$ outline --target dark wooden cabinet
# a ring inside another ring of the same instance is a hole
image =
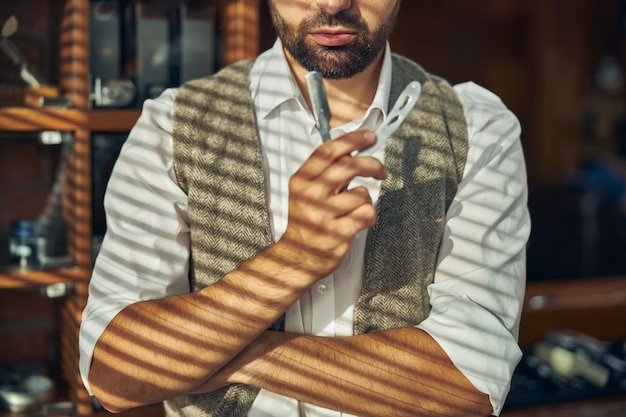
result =
[[[42,2],[33,2],[29,15],[21,24],[59,25],[50,30],[59,38],[49,40],[49,53],[57,53],[59,57],[53,58],[58,72],[51,77],[57,81],[53,89],[71,101],[71,108],[38,108],[16,105],[0,107],[0,132],[23,132],[61,131],[74,133],[74,148],[65,166],[65,181],[63,185],[63,216],[68,226],[68,249],[74,260],[74,266],[46,271],[11,268],[0,269],[0,290],[4,298],[13,302],[0,302],[0,320],[7,325],[0,326],[0,332],[5,335],[0,363],[16,360],[41,360],[59,368],[67,390],[59,393],[59,400],[69,399],[74,405],[78,416],[87,416],[95,413],[92,400],[88,395],[81,382],[78,369],[78,330],[87,295],[87,288],[92,266],[91,136],[93,132],[128,132],[139,117],[139,109],[93,109],[90,105],[89,44],[90,0],[49,0]],[[218,49],[222,51],[217,66],[223,66],[240,59],[254,57],[258,52],[258,26],[259,0],[200,0],[214,5],[219,25],[217,32]],[[39,289],[58,284],[69,284],[70,292],[60,299],[52,300],[40,295]],[[29,315],[19,316],[18,305],[33,306],[41,328],[27,329]],[[160,406],[127,413],[133,415],[163,415]],[[16,95],[25,95],[25,88],[16,88]]]

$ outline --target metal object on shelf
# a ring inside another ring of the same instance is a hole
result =
[[[534,348],[533,352],[538,359],[549,365],[557,376],[565,378],[570,378],[581,377],[600,388],[604,388],[610,380],[610,370],[594,361],[585,353],[581,351],[571,351],[560,346],[556,346],[546,342],[540,342]]]
[[[0,387],[0,406],[12,412],[24,412],[38,407],[51,400],[54,394],[54,385],[51,379],[44,376],[36,375],[31,375],[19,381],[13,385]]]
[[[12,412],[22,412],[34,409],[51,400],[54,394],[54,385],[51,379],[44,376],[37,375],[33,375],[25,378],[13,385],[0,387],[0,406]]]
[[[33,410],[52,400],[55,393],[55,386],[53,380],[47,376],[47,371],[46,366],[38,362],[23,362],[10,365],[5,365],[0,368],[0,409],[8,410],[17,413]]]
[[[11,222],[10,226],[9,247],[10,261],[21,268],[38,267],[45,267],[51,264],[66,264],[72,259],[68,256],[67,249],[66,232],[64,224],[41,220],[18,219]]]
[[[41,294],[49,298],[61,298],[66,296],[75,291],[75,287],[76,287],[75,283],[68,282],[70,283],[62,282],[64,283],[59,283],[47,285],[41,288]]]
[[[63,132],[46,130],[39,133],[39,142],[44,145],[61,145],[64,141]]]
[[[125,79],[115,79],[103,81],[99,76],[94,79],[94,90],[92,96],[94,105],[98,107],[124,107],[129,105],[135,100],[137,93],[135,85],[132,81]]]
[[[0,46],[5,52],[14,64],[20,67],[20,76],[22,80],[32,87],[39,87],[46,84],[45,80],[32,68],[30,66],[19,50],[9,38],[11,36],[18,30],[18,22],[16,16],[11,16],[3,25],[0,38]]]
[[[58,88],[48,85],[46,79],[42,76],[29,64],[27,60],[14,43],[9,38],[18,31],[18,21],[15,16],[11,16],[3,25],[0,36],[0,46],[9,58],[11,62],[20,68],[20,77],[30,88],[25,91],[24,104],[37,108],[48,107],[61,107],[66,108],[71,107],[72,103],[67,97],[61,97]]]

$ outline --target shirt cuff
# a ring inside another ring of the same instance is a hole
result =
[[[510,331],[504,327],[499,319],[487,310],[475,303],[468,296],[454,297],[450,296],[448,300],[441,300],[434,306],[428,318],[421,323],[417,327],[430,334],[448,355],[452,362],[479,391],[489,395],[494,415],[499,415],[509,392],[512,374],[522,355],[516,339]],[[472,323],[467,323],[470,317]]]

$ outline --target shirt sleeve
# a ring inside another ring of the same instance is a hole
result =
[[[478,390],[489,395],[495,415],[499,415],[509,390],[512,373],[521,358],[521,352],[517,341],[525,284],[525,248],[530,232],[530,221],[527,205],[527,181],[518,120],[494,94],[472,83],[455,86],[463,105],[467,121],[470,145],[463,178],[458,187],[457,194],[447,213],[445,230],[434,280],[428,289],[432,306],[431,315],[417,327],[429,333],[446,352],[454,364]]]
[[[189,230],[186,216],[187,198],[176,182],[172,157],[172,106],[176,90],[171,89],[164,92],[157,100],[146,100],[140,117],[124,144],[109,180],[104,202],[107,224],[107,231],[93,269],[87,305],[83,312],[79,339],[80,355],[80,373],[87,390],[91,393],[87,379],[96,342],[111,320],[125,307],[138,301],[160,298],[189,291],[188,273],[189,245]]]

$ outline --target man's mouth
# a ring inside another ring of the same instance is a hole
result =
[[[356,32],[346,31],[340,31],[320,30],[309,34],[311,38],[318,44],[322,46],[331,47],[337,47],[346,45],[352,42],[357,36]]]

